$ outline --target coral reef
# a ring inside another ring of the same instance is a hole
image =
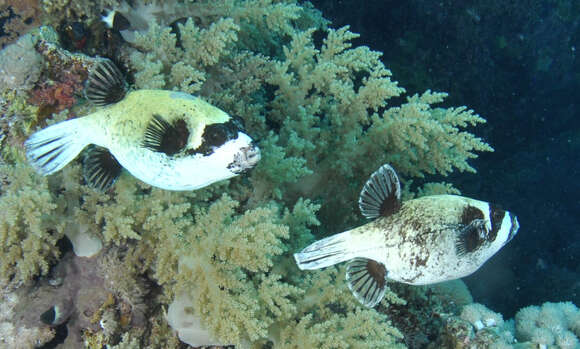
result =
[[[62,11],[61,16],[93,15],[108,6],[149,19],[148,26],[131,28],[134,39],[120,48],[118,60],[127,67],[136,88],[165,88],[195,93],[244,120],[249,134],[259,140],[264,159],[249,176],[232,179],[194,192],[169,192],[153,188],[124,174],[108,192],[97,192],[84,185],[78,164],[72,164],[47,179],[34,174],[22,156],[22,138],[38,128],[92,110],[77,93],[94,58],[65,51],[57,41],[42,41],[34,46],[46,62],[35,89],[26,92],[39,108],[33,109],[16,96],[6,96],[2,119],[27,118],[15,124],[2,149],[0,208],[14,218],[0,221],[1,260],[0,279],[3,287],[30,290],[50,309],[59,298],[69,300],[67,341],[97,348],[104,346],[162,348],[179,346],[177,336],[168,326],[164,313],[171,304],[193,314],[216,342],[243,348],[399,348],[427,341],[418,332],[427,323],[434,338],[447,312],[457,314],[459,306],[471,301],[460,283],[447,289],[458,290],[456,299],[444,288],[410,288],[399,284],[388,291],[379,309],[362,309],[347,289],[342,268],[330,268],[318,273],[299,273],[290,254],[314,239],[314,234],[327,235],[358,220],[356,198],[364,178],[380,164],[389,160],[403,176],[421,178],[429,174],[446,175],[455,170],[474,171],[466,161],[491,147],[464,129],[485,121],[465,107],[437,108],[446,95],[430,91],[410,97],[400,106],[390,106],[392,99],[405,93],[379,59],[381,54],[363,46],[353,48],[351,41],[358,37],[346,27],[331,30],[316,10],[293,1],[224,1],[167,2],[162,6],[138,2],[132,8],[109,1],[91,2],[43,1],[44,12]],[[104,248],[93,258],[72,256],[62,244],[68,238],[76,247],[79,235],[101,242]],[[448,184],[425,184],[417,194],[456,191]],[[40,312],[26,308],[24,312],[38,323]],[[61,270],[67,271],[60,282],[49,284]],[[186,20],[171,24],[177,9]],[[413,196],[410,177],[406,187],[407,197]],[[51,321],[43,328],[59,326],[60,321]]]
[[[0,251],[3,261],[0,266],[0,285],[11,283],[18,285],[30,280],[37,275],[47,274],[51,265],[57,261],[60,254],[56,245],[58,240],[63,237],[57,228],[58,222],[50,219],[57,205],[48,188],[48,182],[46,178],[39,177],[32,169],[23,162],[11,166],[4,164],[0,165],[0,177],[2,181],[0,201],[0,209],[3,213],[3,217],[0,221]]]
[[[41,344],[52,340],[54,344],[62,343],[64,347],[79,348],[88,343],[114,344],[120,341],[120,333],[130,328],[134,331],[142,330],[146,324],[145,297],[147,289],[141,278],[133,270],[138,264],[132,259],[131,250],[121,252],[119,248],[114,247],[93,258],[78,257],[69,252],[52,268],[47,276],[39,280],[33,288],[21,288],[11,293],[3,295],[3,303],[7,308],[3,309],[0,330],[0,343],[8,345],[16,338],[13,332],[20,331],[19,337],[23,348],[33,347],[30,343]],[[64,327],[67,334],[64,338],[58,338]],[[53,339],[56,331],[57,336]]]
[[[55,335],[54,330],[47,326],[37,327],[38,326],[28,327],[23,324],[16,324],[14,320],[17,315],[16,307],[24,301],[16,293],[3,291],[0,300],[0,344],[8,348],[23,349],[39,347],[51,341]]]
[[[26,34],[30,30],[36,27],[40,24],[40,16],[41,12],[40,7],[40,0],[8,0],[0,2],[0,31],[2,32],[2,36],[0,36],[0,42],[2,49],[7,44]]]
[[[580,311],[575,305],[569,302],[556,303],[546,302],[541,307],[535,306],[531,306],[521,309],[516,315],[516,334],[518,339],[522,341],[529,341],[536,344],[546,346],[556,345],[560,348],[565,349],[569,349],[578,348],[580,335]]]
[[[462,348],[514,348],[518,349],[537,348],[551,348],[574,349],[579,347],[578,334],[578,327],[580,323],[580,312],[576,306],[570,302],[554,303],[546,302],[541,307],[535,306],[525,307],[518,312],[513,320],[504,321],[502,315],[494,312],[481,304],[475,303],[464,306],[459,316],[455,315],[447,317],[438,341],[445,347]]]
[[[251,46],[239,38],[256,31],[256,27],[226,19],[220,19],[204,27],[191,20],[180,26],[179,40],[170,27],[151,25],[145,34],[136,33],[135,45],[139,50],[130,54],[130,64],[136,72],[136,86],[150,88],[175,87],[206,96],[224,109],[242,116],[253,133],[263,140],[263,160],[251,177],[257,190],[252,200],[259,202],[270,198],[310,196],[325,202],[320,215],[340,218],[344,225],[355,221],[355,199],[364,178],[383,162],[391,162],[402,175],[422,177],[426,174],[447,174],[454,169],[474,171],[465,160],[475,156],[475,152],[492,150],[482,140],[460,129],[485,121],[464,107],[444,109],[430,106],[443,101],[445,94],[427,91],[420,96],[412,96],[400,107],[386,108],[389,99],[399,96],[405,91],[390,79],[391,72],[380,62],[380,54],[363,46],[351,49],[350,41],[359,36],[348,31],[348,27],[327,30],[323,21],[306,22],[304,30],[287,31],[287,26],[268,27],[267,22],[259,33],[265,43],[276,42],[279,35],[291,40],[281,49]],[[340,190],[349,203],[330,196]],[[248,49],[260,53],[277,52],[269,57],[259,54],[248,55]],[[218,43],[205,45],[206,37],[218,38]],[[304,175],[309,175],[295,185],[286,186]],[[288,11],[292,17],[278,19],[287,21],[295,17],[295,12]],[[270,10],[263,8],[264,18],[269,18]],[[324,40],[315,44],[315,33]]]
[[[45,82],[40,85],[31,92],[30,104],[31,103],[42,108],[42,114],[58,113],[73,106],[76,102],[76,98],[75,94],[80,90],[82,90],[84,80],[80,75],[70,71],[62,74],[58,82]]]
[[[44,26],[40,38],[35,48],[43,58],[44,64],[43,74],[44,78],[42,82],[36,85],[29,93],[29,102],[39,107],[37,112],[38,116],[37,119],[41,121],[52,114],[59,113],[64,110],[68,110],[76,104],[78,99],[82,96],[83,87],[88,75],[88,70],[100,59],[87,56],[80,53],[72,53],[62,48],[56,32]]]
[[[467,321],[473,325],[476,330],[480,330],[486,327],[492,327],[496,326],[500,327],[504,325],[504,321],[502,315],[489,310],[482,304],[475,303],[464,306],[461,313],[461,318]]]
[[[36,83],[40,76],[43,62],[41,55],[35,51],[35,47],[38,37],[32,34],[28,34],[19,38],[17,42],[9,45],[0,51],[0,94],[4,94],[8,90],[28,90]]]

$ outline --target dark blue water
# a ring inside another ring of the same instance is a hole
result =
[[[392,71],[395,79],[411,94],[429,89],[449,92],[448,105],[466,105],[487,119],[488,123],[471,131],[489,142],[497,150],[471,162],[478,170],[478,174],[455,174],[446,180],[454,183],[464,195],[496,203],[518,214],[521,225],[519,235],[476,273],[465,279],[476,300],[509,317],[524,306],[552,301],[570,301],[580,305],[580,57],[580,3],[569,1],[485,1],[365,1],[347,0],[341,1],[312,1],[336,27],[349,24],[352,31],[362,33],[358,42],[384,53],[383,61]]]

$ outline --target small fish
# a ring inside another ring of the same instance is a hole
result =
[[[516,216],[489,203],[455,195],[434,195],[401,202],[400,182],[393,168],[386,163],[374,173],[364,186],[359,197],[359,208],[364,216],[374,220],[369,223],[315,242],[294,255],[298,267],[302,270],[320,269],[348,260],[346,278],[350,289],[358,300],[366,306],[373,307],[380,302],[385,293],[387,279],[414,285],[431,284],[463,277],[474,272],[516,235],[519,225]]]
[[[128,91],[121,72],[110,60],[103,60],[91,71],[85,93],[88,99],[102,108],[89,115],[61,122],[32,134],[25,143],[27,157],[32,166],[42,175],[48,175],[60,170],[76,157],[86,147],[83,162],[84,177],[89,185],[104,190],[113,184],[124,168],[137,178],[153,186],[169,190],[195,190],[219,181],[233,177],[254,166],[260,160],[260,152],[248,135],[244,133],[241,121],[204,101],[187,93],[164,90],[142,90]]]

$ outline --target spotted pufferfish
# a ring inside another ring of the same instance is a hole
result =
[[[25,143],[27,159],[40,174],[48,175],[60,170],[75,158],[88,145],[83,157],[83,171],[86,182],[94,187],[104,190],[113,184],[124,168],[137,178],[153,186],[169,190],[195,190],[219,181],[233,177],[256,165],[260,158],[260,151],[249,136],[244,133],[241,119],[232,116],[199,98],[186,93],[166,90],[128,90],[122,73],[110,60],[102,60],[90,72],[85,91],[86,98],[101,108],[92,114],[58,123],[32,134]]]
[[[296,263],[301,270],[321,269],[347,260],[346,277],[349,288],[357,299],[366,306],[373,307],[384,297],[387,279],[413,285],[426,285],[464,277],[473,273],[515,236],[520,226],[516,216],[489,203],[457,195],[434,195],[401,202],[400,182],[393,168],[386,163],[374,173],[363,187],[359,199],[359,208],[364,216],[374,220],[369,223],[315,242],[294,255]]]

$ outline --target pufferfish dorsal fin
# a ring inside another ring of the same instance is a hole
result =
[[[106,58],[105,60],[99,62],[91,69],[85,91],[86,98],[96,105],[101,106],[109,105],[117,102],[124,98],[127,91],[127,87],[122,72],[118,69],[116,65]]]
[[[386,290],[386,283],[387,271],[384,265],[371,259],[363,258],[354,258],[347,263],[346,270],[346,278],[349,288],[356,298],[364,305],[371,308],[380,302],[384,295]]]
[[[183,150],[187,144],[189,136],[189,132],[186,121],[180,118],[172,124],[165,120],[162,116],[155,114],[149,123],[146,129],[142,146],[151,150],[164,153],[169,156],[173,155]]]
[[[113,155],[106,148],[92,145],[85,150],[83,158],[83,176],[88,185],[98,190],[104,191],[110,187],[117,179],[121,173],[122,167]]]
[[[388,216],[398,211],[401,206],[401,192],[400,183],[397,175],[393,168],[389,165],[385,164],[372,174],[368,181],[364,185],[359,197],[359,207],[362,213],[366,218],[373,219],[382,216]]]

